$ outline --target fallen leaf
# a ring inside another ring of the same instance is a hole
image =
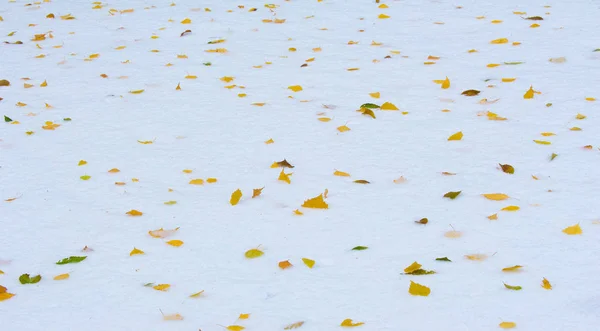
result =
[[[501,168],[504,173],[513,174],[515,170],[514,167],[508,164],[499,164]]]
[[[141,90],[135,90],[129,91],[129,93],[134,94],[140,94],[144,92],[146,90],[142,89],[139,89]]]
[[[381,96],[380,92],[373,92],[368,94],[370,95],[370,96],[377,99],[380,98],[380,94]]]
[[[69,278],[70,276],[70,274],[69,273],[66,273],[58,275],[52,278],[55,280],[65,280]]]
[[[167,291],[170,287],[172,285],[168,284],[160,284],[153,286],[153,289],[160,291]]]
[[[545,278],[543,278],[542,283],[542,287],[547,290],[551,290],[552,288],[552,286],[550,282]]]
[[[241,331],[245,329],[245,327],[237,325],[231,325],[226,327],[226,329],[229,331]]]
[[[515,286],[509,285],[505,283],[504,282],[504,286],[508,289],[517,291],[522,289],[522,287],[520,286]]]
[[[253,193],[252,198],[255,198],[260,196],[264,187],[263,188],[255,189],[253,189]]]
[[[163,315],[163,319],[167,321],[182,320],[184,319],[182,315],[178,314],[171,314],[167,315]]]
[[[200,291],[190,295],[189,297],[192,298],[197,298],[201,296],[205,291],[203,290],[201,291]]]
[[[568,235],[580,235],[582,234],[582,230],[579,224],[574,224],[576,225],[570,226],[562,230],[562,232]]]
[[[459,238],[462,236],[462,232],[454,230],[451,230],[444,233],[444,236],[448,238],[454,238],[452,239]]]
[[[447,140],[450,141],[454,141],[461,140],[463,138],[463,134],[462,131],[460,131],[456,133],[451,135]]]
[[[230,203],[233,206],[237,205],[239,202],[242,196],[242,193],[240,189],[238,189],[231,194]]]
[[[502,271],[505,272],[516,272],[520,271],[523,266],[519,265],[515,265],[515,266],[503,268]]]
[[[461,93],[461,95],[470,96],[475,96],[479,94],[480,92],[480,91],[472,89],[468,90],[466,90]]]
[[[491,44],[504,44],[509,42],[510,41],[506,38],[501,38],[497,39],[490,41]]]
[[[487,255],[483,254],[472,254],[470,255],[465,255],[465,258],[469,259],[467,260],[478,261],[482,261],[486,259],[487,259]]]
[[[284,330],[288,330],[295,329],[300,327],[305,323],[302,321],[294,323],[287,325],[288,326],[284,327]]]
[[[277,167],[284,168],[294,168],[294,166],[289,163],[286,159],[283,160],[278,162],[274,162],[271,166],[271,168],[279,168]]]
[[[497,220],[498,218],[497,214],[494,214],[486,217],[490,220]]]
[[[551,143],[552,142],[540,140],[533,140],[535,143],[543,145],[550,145]]]
[[[381,105],[381,110],[385,110],[392,111],[399,110],[395,105],[389,102],[386,102]]]
[[[510,205],[512,206],[507,206],[501,209],[503,211],[517,211],[521,208],[518,206]]]
[[[344,125],[339,127],[336,129],[340,132],[344,132],[352,130],[348,127],[349,126]]]
[[[179,230],[179,227],[176,228],[168,230],[165,230],[162,228],[156,230],[152,230],[148,231],[149,235],[153,237],[154,238],[165,238],[174,234]]]
[[[42,279],[41,275],[37,275],[31,278],[29,274],[22,274],[19,278],[19,282],[24,285],[27,284],[33,284],[38,283]]]
[[[427,287],[423,285],[411,281],[408,292],[412,295],[419,296],[428,296],[431,292],[430,288]]]
[[[188,184],[195,185],[202,185],[204,184],[204,180],[202,179],[194,179],[190,180]]]
[[[302,258],[303,263],[307,266],[307,267],[312,269],[314,266],[315,265],[315,261],[311,259],[306,258]]]
[[[167,244],[175,247],[179,247],[183,245],[184,243],[183,241],[179,240],[171,240],[166,242]]]
[[[125,213],[128,215],[133,216],[142,216],[143,214],[143,213],[137,210],[133,209]]]
[[[248,319],[250,316],[251,315],[247,313],[245,314],[240,314],[238,318],[238,319],[243,320]]]
[[[352,176],[348,173],[336,170],[335,169],[334,175],[336,176],[349,177]]]
[[[452,192],[447,192],[443,197],[451,199],[455,199],[462,191],[450,191]]]
[[[356,183],[363,184],[370,184],[370,182],[366,180],[362,180],[362,179],[361,180],[357,180],[353,181]]]
[[[58,265],[62,265],[66,264],[77,263],[81,262],[87,258],[87,256],[71,256],[67,258],[65,258],[55,263]]]
[[[534,91],[532,86],[530,86],[530,87],[523,96],[524,99],[532,99],[534,96],[535,91]]]
[[[182,23],[180,24],[190,24],[192,23],[191,19],[187,18],[186,18],[180,22]]]
[[[328,205],[324,200],[323,193],[318,196],[307,200],[306,199],[302,205],[302,207],[308,208],[327,209],[328,209]]]
[[[436,258],[436,261],[453,262],[447,257],[442,257],[440,258]]]
[[[246,258],[251,259],[257,258],[263,255],[265,253],[257,248],[254,249],[251,249],[245,252],[245,256]]]
[[[516,323],[512,322],[501,322],[499,325],[500,328],[505,329],[511,329],[516,327]]]
[[[286,261],[282,261],[278,263],[279,268],[284,269],[285,269],[289,268],[293,266],[289,261],[290,260],[284,260]]]
[[[366,324],[363,322],[358,322],[354,323],[352,319],[346,319],[341,322],[340,326],[345,327],[355,327]]]
[[[355,247],[351,249],[353,250],[359,251],[363,250],[367,250],[369,248],[366,246],[355,246]]]
[[[554,63],[565,63],[567,61],[565,57],[560,57],[556,58],[551,58],[550,57],[549,62]]]
[[[294,92],[298,92],[303,90],[302,86],[298,85],[291,85],[293,86],[288,86],[288,89],[292,90]]]
[[[293,174],[291,173],[286,174],[282,169],[279,175],[278,180],[280,180],[285,182],[289,184],[291,184],[291,181],[289,177],[290,176]]]
[[[507,195],[502,193],[492,193],[488,194],[482,194],[484,197],[490,200],[499,201],[505,200],[509,198],[511,198]]]
[[[420,224],[424,224],[422,225],[428,224],[429,220],[427,218],[423,218],[418,221],[415,221],[415,223]]]
[[[177,201],[172,200],[164,202],[165,205],[173,205],[177,204]]]
[[[409,274],[416,270],[421,269],[422,265],[415,261],[410,265],[404,269],[404,273]]]
[[[446,77],[445,80],[444,79],[441,85],[441,88],[444,89],[448,89],[450,86],[450,81],[448,77]]]
[[[130,252],[129,256],[137,255],[146,254],[143,251],[134,247],[134,249]]]

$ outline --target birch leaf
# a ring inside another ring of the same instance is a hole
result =
[[[166,242],[167,244],[175,247],[179,247],[183,245],[184,243],[183,241],[179,240],[171,240]]]
[[[131,216],[142,216],[143,214],[142,212],[134,209],[131,210],[125,213],[128,215]]]
[[[521,208],[518,206],[510,205],[512,206],[507,206],[501,209],[503,211],[517,211]]]
[[[204,184],[204,180],[202,179],[193,179],[189,181],[189,184],[194,185],[202,185]]]
[[[65,258],[55,263],[58,265],[61,265],[73,263],[77,263],[81,262],[87,258],[87,256],[71,256],[67,258]]]
[[[238,189],[232,193],[230,200],[230,204],[233,206],[237,205],[239,202],[242,196],[242,193],[240,189]]]
[[[428,296],[431,292],[430,288],[427,287],[423,285],[411,281],[408,292],[412,295],[419,296]]]
[[[304,323],[304,321],[300,321],[295,323],[290,324],[285,327],[284,326],[284,330],[290,330],[295,329],[301,327]]]
[[[153,237],[154,238],[165,238],[174,234],[179,230],[179,227],[176,228],[168,230],[165,230],[162,228],[155,230],[148,231],[149,235]]]
[[[264,187],[263,188],[255,189],[253,189],[253,193],[252,198],[255,198],[260,196]]]
[[[508,164],[499,164],[501,168],[504,173],[513,174],[515,170],[514,167]]]
[[[256,248],[257,249],[251,249],[245,252],[245,257],[249,259],[252,259],[257,258],[265,254],[264,253],[264,252]]]
[[[543,278],[542,283],[542,287],[547,290],[551,290],[552,288],[552,286],[550,282],[545,278]]]
[[[184,319],[182,315],[178,314],[171,314],[167,315],[163,315],[163,319],[167,321],[183,320]]]
[[[229,331],[241,331],[245,329],[245,327],[237,325],[231,325],[226,327],[226,329]]]
[[[509,196],[505,194],[501,193],[492,193],[488,194],[482,194],[484,197],[490,200],[499,201],[505,200],[509,198]]]
[[[314,266],[315,265],[315,261],[311,259],[306,258],[302,258],[303,263],[307,266],[307,267],[312,269]]]
[[[450,136],[447,140],[450,141],[454,141],[461,140],[463,138],[463,134],[462,131],[460,131]]]
[[[534,91],[532,86],[530,86],[530,87],[523,96],[524,99],[532,99],[534,96],[534,92],[536,91]]]
[[[562,230],[562,232],[568,235],[580,235],[582,234],[582,230],[579,224],[574,224],[576,225],[570,226]]]
[[[517,291],[522,289],[522,287],[520,286],[515,286],[509,285],[505,283],[504,282],[504,286],[508,289]]]
[[[450,86],[450,81],[448,77],[446,77],[445,80],[444,79],[441,85],[441,88],[444,89],[448,89]]]
[[[159,284],[154,286],[153,285],[153,289],[157,290],[158,291],[167,291],[169,289],[171,285],[169,284]]]
[[[130,252],[130,256],[137,255],[146,254],[143,251],[134,247],[134,249]]]
[[[352,176],[348,173],[342,171],[336,170],[335,169],[334,175],[337,176],[345,177],[349,177]]]
[[[63,274],[58,275],[52,278],[55,280],[64,280],[69,279],[70,275],[69,273],[65,273]]]
[[[516,323],[512,322],[501,322],[499,325],[500,328],[505,329],[511,329],[516,327],[517,326]]]
[[[456,191],[452,192],[453,191],[446,193],[443,197],[451,199],[454,199],[460,195],[462,191]]]
[[[203,290],[201,291],[200,291],[190,295],[189,297],[192,298],[197,298],[201,296],[204,292],[204,290]]]
[[[279,175],[278,180],[284,181],[285,182],[289,184],[291,184],[291,181],[290,176],[293,174],[291,173],[287,173],[289,174],[284,173],[283,169],[282,169]]]
[[[328,209],[328,205],[324,200],[323,193],[318,196],[307,200],[306,199],[302,205],[302,207],[309,208],[324,209]]]
[[[344,125],[339,127],[336,129],[340,132],[344,132],[352,130],[348,127],[349,126]]]
[[[288,89],[292,90],[294,92],[298,92],[303,90],[302,86],[298,85],[291,85],[293,86],[288,86]]]
[[[360,326],[366,324],[363,322],[356,322],[356,323],[351,319],[346,319],[341,322],[340,326],[345,327],[355,327]]]
[[[394,104],[389,102],[386,102],[381,105],[381,110],[392,111],[399,110]]]
[[[416,270],[421,269],[422,265],[415,261],[409,266],[404,269],[404,273],[409,274]]]
[[[515,265],[515,266],[503,268],[502,271],[505,272],[517,272],[519,271],[524,267],[520,265]]]
[[[290,260],[286,260],[284,261],[280,261],[278,264],[279,268],[283,269],[284,270],[289,268],[293,266],[289,261]]]

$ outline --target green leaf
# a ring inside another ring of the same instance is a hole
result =
[[[598,49],[593,50],[593,52],[600,52],[600,48],[596,48]]]
[[[437,262],[438,261],[453,262],[447,257],[443,257],[439,258],[436,258]]]
[[[23,284],[33,284],[37,283],[42,279],[41,275],[39,275],[32,277],[31,278],[29,274],[22,274],[19,278],[20,283]]]
[[[432,270],[417,269],[409,273],[405,273],[405,274],[412,275],[422,275],[435,274],[436,272]]]
[[[515,286],[509,285],[505,283],[503,283],[506,288],[508,289],[517,291],[522,289],[522,287],[520,286]]]
[[[357,246],[351,249],[354,250],[359,251],[368,249],[368,247],[366,246]]]
[[[88,175],[84,175],[79,177],[81,178],[80,179],[84,180],[88,180],[92,177]]]
[[[8,122],[12,122],[13,120],[5,115],[4,116],[4,121],[8,123]]]
[[[142,286],[149,287],[153,287],[155,283],[147,283]]]
[[[443,195],[445,196],[442,196],[450,199],[454,199],[463,191],[456,191],[454,192],[449,192]]]
[[[381,108],[380,106],[372,103],[366,103],[360,106],[360,108],[376,109]]]
[[[550,161],[553,161],[558,155],[559,154],[553,153],[552,154],[550,158]]]
[[[206,66],[210,66],[213,64],[210,62],[206,62],[202,64]]]
[[[525,62],[521,62],[517,61],[518,62],[504,62],[505,65],[517,65],[522,64]]]
[[[68,117],[67,118],[63,118],[63,121],[69,122],[67,121],[72,121],[72,119]]]
[[[78,263],[86,259],[88,257],[86,256],[71,256],[67,258],[65,258],[55,263],[58,265],[60,265],[72,263]]]

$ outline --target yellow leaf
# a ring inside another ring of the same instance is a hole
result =
[[[519,270],[523,267],[520,265],[515,265],[515,266],[503,268],[502,271],[505,272],[514,272],[521,271]]]
[[[234,77],[228,76],[224,76],[219,79],[222,81],[228,83],[234,80]]]
[[[421,269],[422,265],[415,261],[409,266],[404,269],[404,273],[410,274],[411,273],[416,270]]]
[[[136,140],[141,144],[153,144],[153,141],[150,140],[146,141]]]
[[[407,181],[405,177],[402,176],[398,178],[393,180],[394,183],[397,184],[403,183]]]
[[[94,54],[89,55],[90,60],[91,59],[95,59],[99,58],[100,54],[96,53]]]
[[[294,92],[298,92],[303,90],[302,86],[298,85],[291,85],[293,86],[288,86],[288,89],[292,90]]]
[[[197,79],[197,76],[193,75],[189,75],[189,74],[184,77],[186,79]]]
[[[340,132],[344,132],[352,130],[348,127],[349,126],[344,125],[339,127],[336,129]]]
[[[255,198],[261,195],[262,191],[265,188],[263,187],[264,188],[254,189],[253,188],[253,193],[252,198]]]
[[[274,141],[271,137],[269,140],[265,141],[265,144],[270,144],[274,143]]]
[[[493,63],[488,64],[486,67],[491,68],[497,67],[501,65],[502,64]]]
[[[183,241],[179,240],[172,240],[165,242],[170,245],[175,247],[179,247],[183,245],[184,243]]]
[[[516,327],[516,323],[514,322],[501,322],[499,325],[500,328],[505,329],[511,329]]]
[[[45,79],[40,85],[40,87],[47,87],[48,85],[47,81]]]
[[[541,135],[544,136],[554,136],[557,134],[550,132],[542,132]]]
[[[83,160],[80,160],[78,164],[78,166],[81,166],[87,164],[87,161]]]
[[[176,85],[176,90],[181,90],[180,84],[179,81],[177,87]]]
[[[392,111],[395,110],[399,110],[395,105],[389,102],[386,102],[382,104],[380,109],[383,110],[388,110]]]
[[[217,178],[207,178],[206,182],[209,183],[216,183],[218,181]]]
[[[391,17],[385,14],[381,14],[377,17],[380,19],[387,19]]]
[[[377,99],[380,98],[380,92],[372,92],[374,93],[369,93],[370,96]]]
[[[499,24],[503,22],[502,20],[492,20],[491,23],[494,24]]]
[[[534,92],[536,91],[534,91],[532,86],[530,86],[530,87],[526,92],[523,97],[525,99],[532,99],[534,96]]]
[[[239,202],[242,196],[242,193],[240,189],[238,189],[232,193],[230,200],[230,204],[233,206],[237,205]]]
[[[240,314],[238,318],[239,319],[244,320],[249,318],[250,316],[251,315],[247,313],[245,314]]]
[[[15,296],[16,295],[11,293],[5,292],[1,292],[0,295],[0,301],[8,300],[9,299]],[[0,21],[2,21],[1,17],[0,16]]]
[[[265,253],[257,248],[254,249],[251,249],[245,252],[245,257],[250,259],[257,258],[263,255]]]
[[[498,218],[497,214],[494,214],[487,217],[489,220],[497,220]]]
[[[130,256],[137,255],[146,254],[143,251],[134,247],[134,249],[130,252]]]
[[[533,140],[535,143],[543,145],[550,145],[551,143],[552,142],[540,140]]]
[[[530,28],[535,28],[540,27],[540,25],[536,23],[532,24],[531,23]]]
[[[575,224],[577,225],[570,226],[562,230],[563,233],[570,235],[578,235],[582,234],[582,230],[579,224]]]
[[[204,290],[200,291],[189,296],[189,297],[194,298],[200,297],[204,292]]]
[[[186,18],[180,22],[182,23],[180,24],[190,24],[192,23],[191,19],[187,18]]]
[[[300,210],[296,209],[295,211],[294,209],[294,214],[297,215],[304,215]]]
[[[114,49],[116,50],[122,50],[126,48],[126,46],[119,46]]]
[[[363,322],[358,322],[354,323],[352,319],[346,319],[342,321],[340,325],[343,327],[354,327],[366,324]]]
[[[519,206],[509,205],[511,206],[507,206],[501,209],[501,211],[517,211],[521,208]]]
[[[499,201],[505,200],[509,198],[509,196],[505,194],[501,193],[492,193],[488,194],[482,194],[484,197],[490,200]]]
[[[231,326],[227,326],[226,329],[230,331],[241,331],[245,329],[245,327],[237,325],[229,325]]]
[[[470,255],[465,255],[465,258],[469,259],[467,260],[478,261],[482,261],[486,259],[487,259],[487,255],[483,254],[472,254]]]
[[[590,101],[591,102],[596,101],[596,98],[592,97],[586,97],[585,99],[586,101]]]
[[[331,121],[331,118],[325,117],[321,117],[317,118],[319,121],[323,122],[327,122]]]
[[[497,39],[490,41],[491,44],[503,44],[508,43],[508,39],[506,38],[501,38]]]
[[[543,278],[542,283],[542,285],[541,285],[544,289],[551,290],[552,288],[552,286],[550,282],[545,278]]]
[[[301,327],[304,323],[304,321],[299,321],[301,322],[295,322],[297,323],[290,324],[285,327],[284,326],[284,330],[288,330],[295,329]]]
[[[334,175],[336,176],[349,177],[352,176],[348,173],[336,170],[335,169]]]
[[[267,104],[263,102],[254,102],[256,103],[252,103],[252,105],[261,107]]]
[[[328,209],[328,205],[324,200],[323,193],[318,196],[307,200],[302,204],[302,207],[308,208],[327,209]]]
[[[181,171],[184,173],[189,174],[193,172],[193,170],[189,169],[185,169]]]
[[[55,280],[65,280],[69,278],[70,276],[70,274],[69,273],[66,273],[58,275],[53,278]]]
[[[190,180],[189,184],[196,185],[202,185],[204,184],[204,180],[202,179],[194,179]]]
[[[582,114],[577,113],[579,114],[576,115],[576,119],[581,120],[586,118],[586,116]]]
[[[166,320],[170,321],[175,320],[182,320],[184,319],[182,315],[178,314],[172,314],[168,315],[163,315],[163,319]]]
[[[517,79],[515,78],[502,78],[502,82],[508,82],[506,83],[511,82],[513,82]]]
[[[137,210],[133,209],[125,213],[128,215],[133,216],[142,216],[143,214],[143,213]]]
[[[430,288],[427,287],[417,283],[411,281],[410,286],[408,292],[412,295],[424,296],[428,296],[431,292]]]
[[[170,287],[172,285],[168,284],[160,284],[153,286],[153,289],[160,291],[167,291]]]
[[[302,258],[303,263],[304,263],[307,267],[312,269],[315,264],[315,261],[311,259],[306,258]]]
[[[443,89],[448,89],[450,86],[450,81],[447,76],[446,79],[442,82],[441,87]]]
[[[461,140],[463,138],[463,134],[462,131],[460,131],[450,136],[447,140],[450,141],[454,141]]]
[[[120,170],[116,168],[113,168],[108,171],[110,173],[116,173],[120,172]]]
[[[289,177],[293,173],[287,173],[289,174],[284,173],[283,169],[282,169],[279,175],[278,180],[284,181],[285,182],[289,184],[291,184],[291,181]]]
[[[582,129],[578,127],[573,127],[569,129],[572,131],[581,131]]]

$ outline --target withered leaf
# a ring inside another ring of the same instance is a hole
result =
[[[499,164],[501,168],[504,173],[513,174],[515,170],[514,167],[508,164]]]
[[[533,16],[524,18],[526,20],[545,20],[542,17],[538,16]]]
[[[427,224],[429,222],[427,218],[423,218],[418,221],[415,221],[415,223],[420,224]]]
[[[286,159],[283,160],[278,162],[274,162],[271,167],[271,168],[275,168],[279,167],[284,168],[294,168],[294,166],[289,163]]]
[[[189,30],[186,30],[180,34],[180,37],[182,37],[192,32],[192,31],[188,29]]]
[[[461,95],[470,96],[475,96],[479,94],[481,92],[478,90],[470,89],[462,92]]]
[[[370,184],[370,182],[366,180],[362,180],[362,179],[361,180],[357,180],[353,181],[356,183],[363,184]]]
[[[451,199],[455,199],[462,191],[456,191],[452,192],[453,191],[446,193],[443,197]]]

